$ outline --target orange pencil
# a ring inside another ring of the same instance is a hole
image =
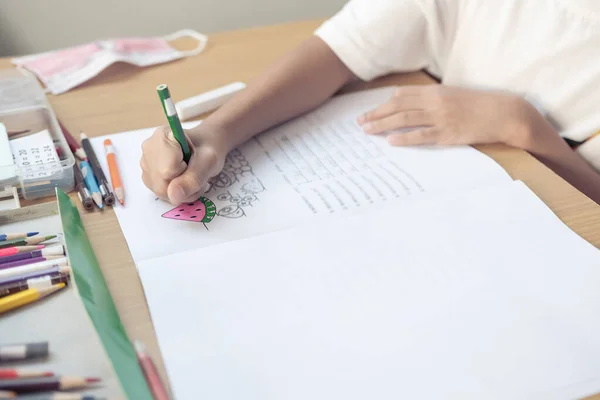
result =
[[[110,174],[112,186],[117,198],[121,205],[125,204],[124,203],[124,189],[122,185],[121,179],[117,165],[115,151],[112,143],[110,139],[106,139],[104,142],[106,156]]]

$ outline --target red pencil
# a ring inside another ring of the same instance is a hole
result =
[[[0,248],[0,257],[9,256],[17,254],[29,252],[42,249],[46,246],[44,245],[33,245],[31,246],[24,246],[14,247]]]
[[[85,151],[81,148],[79,144],[73,136],[69,132],[59,120],[58,122],[60,127],[71,150],[75,156],[81,160],[86,160],[87,158]]]
[[[52,372],[46,372],[30,371],[19,369],[0,369],[0,380],[5,379],[31,378],[36,377],[50,377],[54,375]]]
[[[160,377],[150,357],[147,353],[143,344],[139,341],[135,341],[134,344],[138,359],[140,365],[146,378],[146,380],[155,400],[169,400],[169,397],[160,379]]]

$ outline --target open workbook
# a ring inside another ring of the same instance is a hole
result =
[[[471,148],[392,148],[383,137],[366,136],[354,122],[357,116],[385,101],[394,89],[388,88],[337,97],[317,110],[262,134],[229,154],[223,173],[213,179],[211,189],[197,202],[174,207],[156,199],[141,183],[139,165],[141,143],[153,129],[109,135],[117,151],[126,193],[126,206],[115,210],[140,275],[173,391],[177,399],[375,399],[422,398],[491,399],[574,398],[600,391],[600,341],[596,340],[600,325],[600,252],[571,231],[521,182],[515,182],[489,157]],[[100,153],[104,137],[92,142]]]
[[[417,148],[392,148],[384,138],[364,134],[355,121],[358,115],[382,103],[392,95],[394,88],[385,88],[338,97],[315,111],[263,134],[230,153],[223,170],[212,182],[212,186],[201,201],[176,207],[157,199],[143,184],[139,164],[142,155],[141,144],[155,129],[147,129],[109,136],[118,154],[119,167],[126,190],[126,207],[115,209],[134,260],[139,261],[291,227],[308,220],[321,220],[346,213],[365,211],[392,202],[405,200],[415,196],[431,195],[508,182],[513,180],[494,160],[470,147],[446,149]],[[103,141],[106,137],[93,139],[96,154],[104,154]],[[198,123],[188,123],[188,128]]]

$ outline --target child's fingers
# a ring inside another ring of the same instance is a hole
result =
[[[369,134],[378,134],[389,131],[405,128],[433,125],[433,119],[428,112],[421,110],[416,111],[407,111],[399,112],[383,118],[367,122],[361,125],[364,131]]]
[[[146,159],[142,158],[140,162],[140,166],[142,171],[142,180],[145,186],[156,194],[160,198],[167,201],[167,193],[168,181],[163,179],[154,172],[150,168]]]
[[[152,175],[160,177],[161,179],[170,180],[182,174],[187,167],[183,159],[181,148],[168,127],[163,127],[156,130],[151,138],[143,142],[142,147],[143,154],[142,159],[142,167]]]
[[[391,115],[399,111],[396,103],[388,102],[375,109],[364,114],[357,119],[357,123],[361,126],[368,122],[386,117]]]
[[[402,111],[419,110],[424,108],[420,100],[420,96],[414,96],[398,97],[394,96],[390,100],[373,110],[361,115],[357,120],[357,124],[362,125],[371,121],[381,119]]]
[[[404,133],[388,135],[387,138],[388,143],[394,146],[406,146],[429,145],[438,144],[440,141],[441,133],[438,128],[432,127],[425,127]]]
[[[199,150],[193,154],[188,166],[184,173],[172,180],[168,187],[168,197],[171,202],[176,205],[197,200],[206,188],[208,181],[214,174],[217,167],[217,162],[216,155],[210,151],[205,151]]]

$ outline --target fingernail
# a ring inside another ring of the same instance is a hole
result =
[[[186,194],[184,190],[181,186],[177,187],[176,187],[174,191],[175,191],[175,200],[178,202],[183,202],[186,196]]]
[[[208,192],[210,188],[210,184],[208,183],[206,184],[202,187],[201,192],[204,193]]]
[[[388,144],[392,145],[393,146],[402,146],[403,144],[402,137],[401,139],[400,135],[390,135],[386,137]]]
[[[373,129],[373,125],[370,123],[363,123],[365,124],[361,124],[361,128],[362,128],[364,132],[368,133],[372,133]]]

